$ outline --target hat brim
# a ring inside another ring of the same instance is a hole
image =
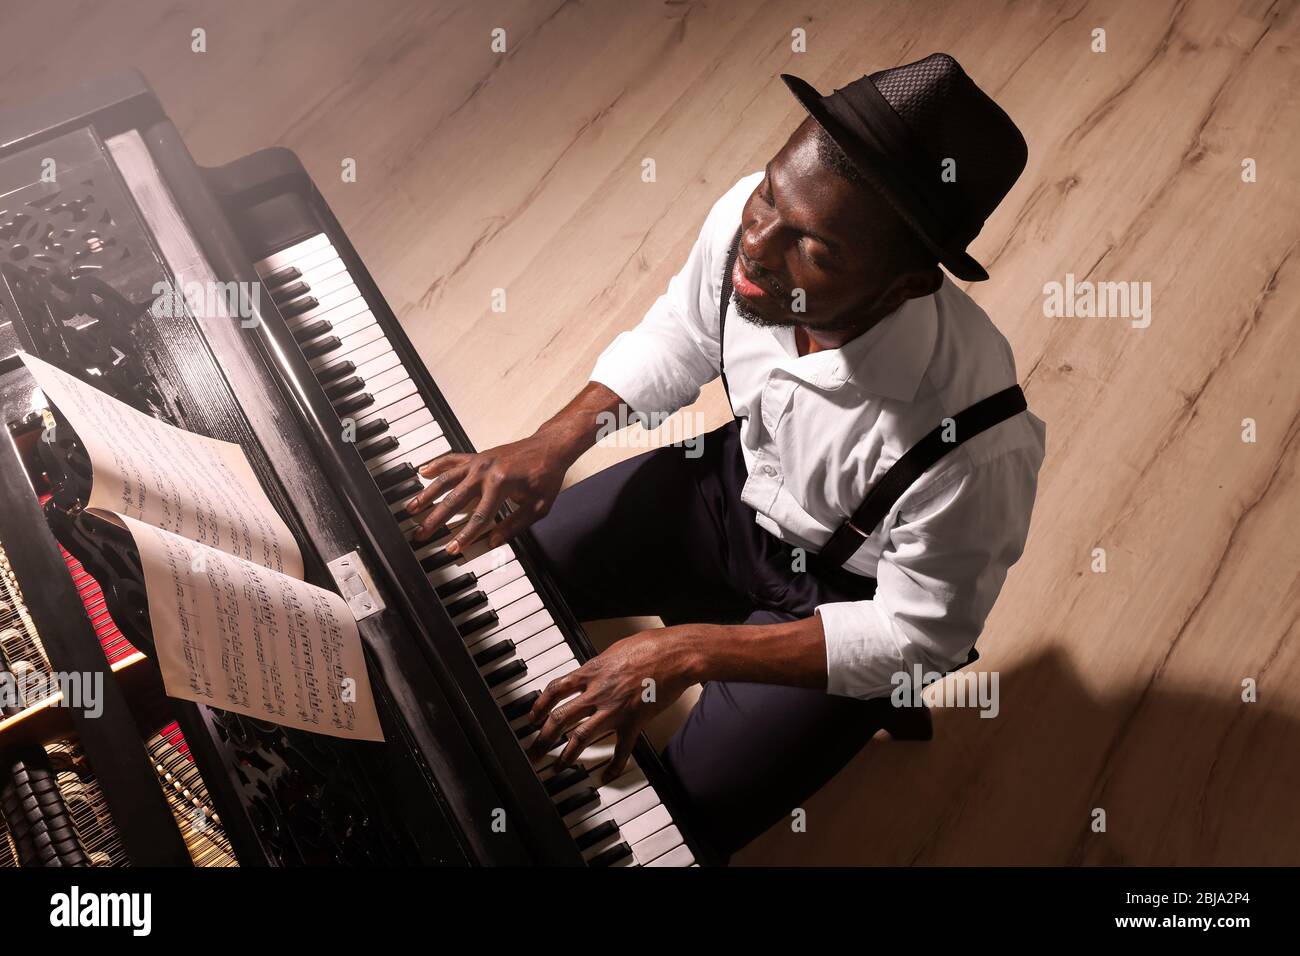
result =
[[[812,117],[846,153],[855,166],[900,216],[946,269],[958,278],[968,281],[984,281],[990,277],[982,265],[964,250],[947,248],[926,230],[911,213],[905,198],[897,194],[871,161],[858,147],[856,140],[830,112],[825,105],[823,96],[811,85],[799,77],[789,74],[780,74],[781,78],[789,90]]]

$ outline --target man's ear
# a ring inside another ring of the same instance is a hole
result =
[[[891,312],[910,299],[931,295],[939,289],[943,281],[943,273],[937,265],[929,268],[909,270],[898,275],[882,298],[881,302],[886,303],[886,310]]]

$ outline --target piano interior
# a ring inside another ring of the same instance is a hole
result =
[[[0,405],[6,426],[0,457],[0,679],[30,692],[6,697],[0,721],[0,858],[6,866],[453,864],[457,865],[694,866],[711,858],[690,834],[676,789],[645,740],[620,779],[602,782],[613,742],[597,743],[573,769],[526,757],[527,709],[541,688],[592,655],[591,645],[538,562],[527,536],[492,550],[481,544],[456,557],[443,550],[447,535],[414,545],[402,503],[423,486],[417,467],[443,451],[473,448],[340,226],[292,152],[271,148],[214,169],[198,167],[144,79],[127,73],[0,116]],[[340,558],[364,568],[371,600],[357,616],[386,743],[378,744],[311,734],[166,696],[156,663],[139,559],[127,534],[83,510],[93,476],[78,438],[47,403],[17,354],[36,355],[151,416],[192,432],[238,443],[303,551],[307,581],[337,591]],[[94,711],[64,705],[59,674],[99,687]]]

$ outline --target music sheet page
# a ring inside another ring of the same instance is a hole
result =
[[[88,507],[125,515],[296,578],[303,576],[303,562],[297,543],[261,487],[240,446],[188,432],[152,418],[34,356],[20,352],[23,361],[50,402],[56,406],[81,439],[93,464],[93,483]]]
[[[339,595],[125,516],[121,519],[136,541],[142,563],[158,662],[167,694],[287,726],[334,736],[379,741],[383,739],[356,622]]]

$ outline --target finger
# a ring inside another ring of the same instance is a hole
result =
[[[420,492],[407,502],[406,508],[409,514],[417,514],[429,508],[437,498],[460,482],[468,472],[468,464],[460,464],[442,470],[432,476],[429,483]]]
[[[604,782],[608,783],[613,781],[623,773],[625,769],[639,735],[639,727],[631,727],[619,731],[618,743],[611,759],[605,769],[603,776]]]
[[[529,712],[529,721],[534,726],[540,726],[546,717],[557,703],[582,689],[585,684],[585,678],[580,668],[550,682],[542,691]]]
[[[467,477],[449,491],[420,520],[420,526],[413,536],[414,540],[427,540],[453,516],[463,509],[472,507],[479,496],[478,478]]]
[[[524,510],[515,510],[499,521],[492,528],[488,538],[488,546],[493,549],[503,544],[532,524],[536,520],[533,515]]]
[[[581,695],[553,709],[529,749],[530,758],[536,760],[555,747],[566,732],[571,738],[581,730],[579,722],[591,716],[595,711],[595,705]]]
[[[591,745],[608,735],[612,716],[610,711],[596,711],[580,722],[564,736],[564,748],[557,760],[558,767],[565,768],[569,766]]]
[[[552,502],[548,500],[537,500],[519,506],[498,523],[489,537],[489,547],[496,547],[504,543],[546,515],[550,510]]]
[[[501,505],[502,497],[500,483],[489,480],[484,482],[479,500],[470,516],[446,548],[449,554],[457,554],[480,537],[492,524],[493,520]]]
[[[448,451],[443,453],[420,466],[417,471],[425,478],[431,478],[449,468],[467,464],[472,455]]]
[[[577,736],[571,733],[564,741],[564,749],[555,760],[558,767],[565,768],[571,766],[584,751],[600,742],[606,735],[596,735],[588,732]]]

